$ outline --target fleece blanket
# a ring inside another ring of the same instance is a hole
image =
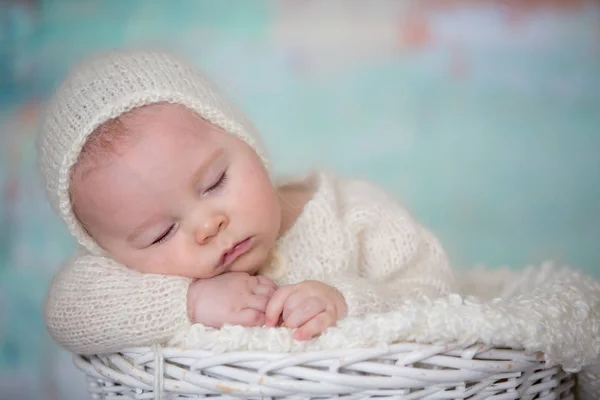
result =
[[[496,346],[524,349],[527,353],[544,352],[547,365],[561,365],[567,372],[579,372],[583,367],[600,364],[600,283],[569,268],[559,268],[548,263],[540,266],[533,266],[517,271],[508,269],[490,270],[479,268],[457,272],[460,285],[458,293],[431,300],[427,298],[407,299],[401,307],[391,312],[346,319],[313,340],[301,342],[292,339],[292,330],[285,328],[244,328],[237,326],[226,326],[219,330],[196,325],[174,337],[168,345],[209,350],[216,352],[251,350],[251,351],[298,352],[348,348],[383,347],[395,342],[413,342],[435,344],[466,344],[483,343]]]

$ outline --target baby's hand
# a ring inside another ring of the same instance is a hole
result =
[[[339,291],[329,285],[316,281],[306,281],[301,283],[278,288],[268,304],[266,314],[266,326],[276,326],[282,317],[283,322],[282,326],[290,328],[299,328],[292,336],[297,340],[306,340],[321,333],[329,327],[335,325],[337,320],[344,318],[347,314],[347,306],[345,300]]]
[[[264,276],[252,276],[246,273],[238,272],[231,272],[208,279],[197,280],[190,285],[187,295],[187,305],[188,317],[192,323],[199,323],[210,327],[221,328],[223,324],[229,324],[247,326],[261,326],[265,324],[265,315],[268,303],[277,288],[276,284],[270,279]]]

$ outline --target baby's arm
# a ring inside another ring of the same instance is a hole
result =
[[[61,269],[53,281],[47,298],[45,312],[46,324],[51,335],[60,345],[77,354],[97,354],[114,352],[127,347],[143,346],[166,342],[176,333],[194,323],[200,323],[210,327],[219,328],[226,323],[247,326],[260,326],[264,324],[264,316],[267,304],[276,289],[275,283],[267,277],[250,275],[243,273],[228,273],[209,279],[193,281],[184,277],[144,274],[128,268],[108,258],[92,256],[82,251],[71,258]]]
[[[454,290],[454,277],[444,250],[433,234],[419,224],[398,201],[381,189],[367,182],[351,181],[342,183],[342,190],[344,201],[344,217],[356,236],[360,251],[360,258],[355,270],[345,276],[335,276],[329,283],[341,292],[346,300],[349,316],[362,315],[372,312],[383,312],[392,310],[401,304],[406,297],[424,294],[431,298],[447,294]]]
[[[45,305],[45,319],[48,330],[54,339],[63,347],[76,354],[99,354],[117,351],[127,347],[142,346],[165,342],[177,332],[191,325],[187,315],[187,291],[192,279],[181,277],[144,274],[127,268],[108,258],[93,256],[79,251],[64,264],[52,283]]]

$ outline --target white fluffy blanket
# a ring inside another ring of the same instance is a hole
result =
[[[519,271],[478,269],[459,272],[460,293],[437,299],[406,300],[403,306],[393,312],[369,315],[363,318],[347,318],[312,341],[299,342],[292,339],[290,328],[244,328],[237,326],[227,326],[217,330],[196,325],[174,338],[170,345],[197,348],[218,352],[242,350],[293,352],[343,348],[383,347],[394,342],[403,341],[438,344],[458,343],[467,344],[480,343],[524,349],[528,352],[543,352],[549,365],[561,364],[566,371],[576,372],[586,365],[600,363],[600,283],[575,271],[546,264],[539,267],[529,267]]]

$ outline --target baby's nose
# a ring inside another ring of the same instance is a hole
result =
[[[199,227],[196,231],[196,241],[200,244],[205,244],[207,243],[222,230],[226,228],[228,224],[228,219],[225,215],[221,214],[217,214],[208,218],[204,221],[203,225]]]

